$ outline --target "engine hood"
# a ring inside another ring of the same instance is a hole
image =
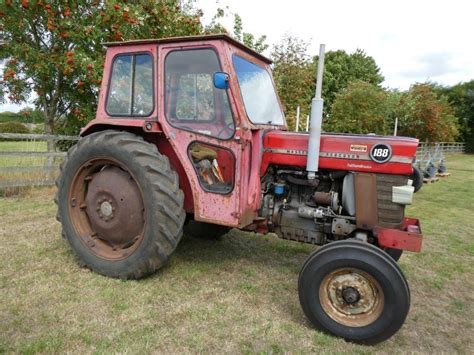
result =
[[[349,134],[326,133],[321,136],[319,160],[319,169],[340,170],[405,175],[411,174],[413,170],[412,165],[418,144],[418,139],[405,137]],[[306,168],[307,150],[309,134],[283,131],[267,131],[263,139],[263,154],[261,170],[261,174],[265,173],[269,165],[296,166]]]

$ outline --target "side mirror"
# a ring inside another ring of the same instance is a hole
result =
[[[213,75],[213,82],[215,87],[219,89],[228,89],[229,87],[229,74],[228,74],[224,72],[215,72]]]

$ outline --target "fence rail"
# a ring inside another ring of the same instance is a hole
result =
[[[76,136],[57,135],[27,134],[5,133],[0,133],[0,139],[17,140],[24,140],[47,141],[59,141],[63,140],[72,141],[76,141],[80,138]]]
[[[5,188],[12,188],[30,186],[52,186],[59,171],[59,165],[67,153],[52,149],[53,144],[45,144],[50,142],[68,141],[73,142],[79,139],[75,136],[53,135],[23,134],[0,133],[0,189]]]
[[[419,155],[423,154],[428,151],[438,149],[438,151],[442,152],[443,153],[447,153],[464,152],[465,148],[465,143],[463,142],[446,142],[426,143],[423,142],[419,144],[417,151],[417,155]]]
[[[59,170],[59,165],[67,153],[54,150],[49,150],[50,144],[41,143],[41,142],[76,141],[80,138],[75,136],[54,135],[20,134],[0,133],[0,188],[20,187],[29,186],[44,186],[53,185],[55,178],[58,174]],[[417,164],[421,165],[436,157],[438,153],[449,153],[464,152],[465,147],[465,143],[459,142],[440,142],[436,143],[420,143],[417,152]]]

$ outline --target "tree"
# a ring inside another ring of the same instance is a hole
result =
[[[325,131],[338,132],[344,132],[364,134],[369,133],[374,133],[384,135],[388,135],[392,133],[394,124],[393,115],[394,107],[397,97],[396,93],[391,93],[375,85],[359,80],[348,83],[347,87],[337,94],[333,103],[330,117],[325,119],[323,127]]]
[[[410,87],[409,91],[402,94],[397,108],[395,114],[399,119],[399,135],[404,135],[418,138],[422,141],[432,142],[453,141],[458,137],[458,120],[446,97],[437,95],[431,83],[416,83]]]
[[[273,47],[271,58],[274,62],[274,77],[281,100],[285,109],[290,128],[294,128],[294,119],[297,106],[300,106],[304,117],[310,111],[311,100],[314,95],[318,56],[310,58],[307,51],[308,43],[290,35],[285,35],[279,43]],[[324,116],[328,118],[331,114],[331,109],[337,94],[347,87],[348,83],[357,80],[380,86],[384,79],[374,59],[358,48],[354,53],[349,54],[342,50],[328,52],[325,56],[325,64],[323,82]]]
[[[155,38],[198,34],[202,32],[201,18],[202,12],[196,10],[188,3],[180,4],[184,1],[172,0],[161,1],[143,0],[126,3],[115,1],[94,1],[90,0],[70,1],[55,0],[38,2],[4,0],[0,2],[0,40],[4,42],[0,49],[0,59],[6,59],[4,74],[0,84],[1,96],[6,95],[10,101],[17,103],[26,101],[33,91],[37,94],[34,104],[44,112],[45,133],[53,133],[57,120],[80,127],[88,120],[94,116],[103,67],[104,49],[102,42],[144,38]]]
[[[474,80],[472,80],[464,83],[460,83],[451,87],[444,87],[438,88],[441,94],[445,95],[453,108],[456,115],[459,119],[459,124],[460,134],[463,140],[466,144],[466,152],[474,152]]]
[[[278,93],[285,110],[286,117],[289,128],[293,130],[295,128],[297,107],[300,106],[301,110],[301,117],[306,117],[309,113],[310,104],[311,100],[314,95],[314,76],[312,72],[310,57],[307,53],[308,43],[290,35],[286,35],[278,44],[274,46],[271,55],[273,62],[273,75]]]
[[[268,48],[268,44],[265,43],[267,37],[264,35],[257,38],[252,34],[243,30],[243,23],[241,18],[238,14],[234,14],[234,18],[233,37],[237,40],[241,42],[250,48],[251,48],[260,53],[264,52]]]
[[[362,81],[373,85],[380,86],[384,79],[380,72],[380,69],[373,58],[369,56],[361,49],[357,49],[354,53],[350,54],[342,50],[330,51],[325,55],[325,63],[322,93],[325,103],[325,114],[330,116],[332,107],[337,95],[342,90],[347,87],[350,82],[357,81]],[[317,68],[318,56],[313,57],[313,72],[316,73]]]

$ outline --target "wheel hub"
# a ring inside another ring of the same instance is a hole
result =
[[[105,201],[101,203],[100,208],[100,214],[105,217],[109,217],[113,218],[113,211],[114,207],[112,206],[111,201]]]
[[[92,176],[88,185],[85,201],[87,214],[92,228],[97,234],[99,238],[107,242],[114,248],[122,248],[133,242],[143,233],[144,219],[143,213],[144,207],[140,192],[135,182],[127,172],[115,166],[108,166]]]
[[[360,295],[357,289],[356,289],[352,287],[344,287],[342,291],[342,296],[345,302],[349,304],[353,304],[358,302],[360,299]]]
[[[384,296],[378,283],[372,276],[360,270],[347,268],[334,271],[328,274],[321,283],[319,293],[321,305],[327,314],[336,321],[347,326],[360,327],[370,324],[378,318],[383,309]]]

